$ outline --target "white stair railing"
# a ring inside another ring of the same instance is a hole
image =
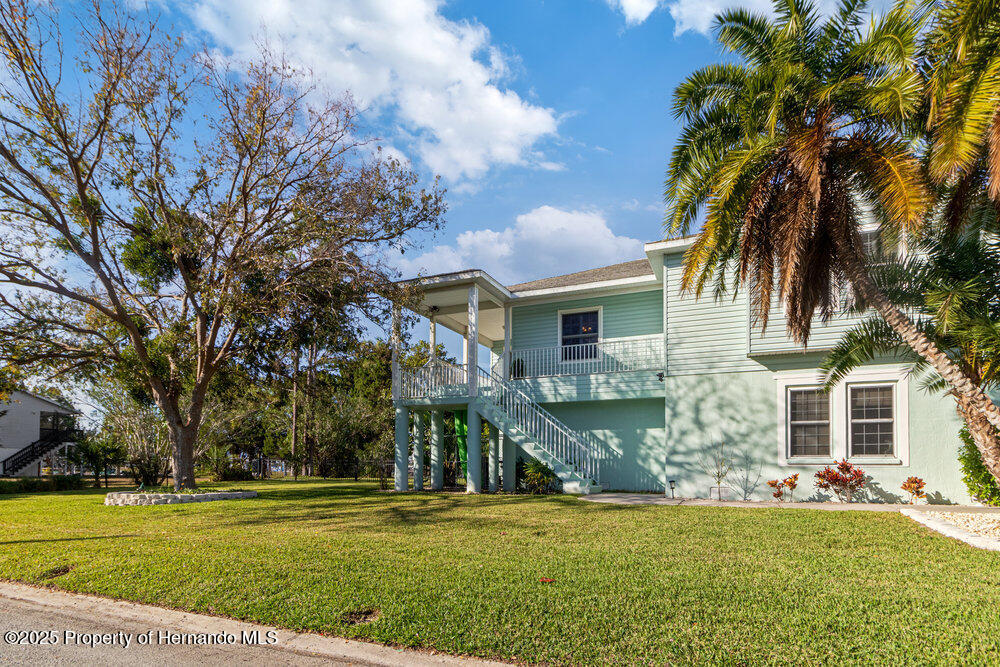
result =
[[[593,481],[599,484],[599,458],[600,444],[590,434],[574,431],[539,405],[522,390],[496,373],[479,368],[479,395],[493,403],[540,447],[558,460],[575,469]]]

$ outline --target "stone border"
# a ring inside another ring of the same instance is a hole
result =
[[[259,494],[255,491],[221,491],[189,494],[177,493],[110,492],[106,495],[104,504],[117,506],[178,504],[185,503],[256,498]]]
[[[905,508],[898,511],[904,515],[921,524],[946,536],[959,540],[977,548],[994,551],[1000,551],[1000,540],[987,537],[977,534],[951,523],[933,516],[928,516],[926,512]]]

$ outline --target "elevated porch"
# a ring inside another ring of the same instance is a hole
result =
[[[401,366],[398,352],[400,312],[396,315],[393,340],[392,396],[396,411],[396,490],[409,489],[408,471],[411,448],[415,470],[422,470],[426,438],[431,437],[431,489],[438,488],[433,471],[441,467],[434,454],[439,448],[440,427],[434,426],[444,412],[454,409],[468,413],[468,492],[482,491],[479,457],[483,421],[487,421],[490,443],[489,489],[499,489],[500,466],[502,461],[504,490],[513,490],[513,445],[550,466],[562,480],[565,491],[587,493],[599,490],[599,464],[606,446],[588,434],[572,430],[538,404],[545,401],[531,382],[572,378],[618,376],[641,373],[653,379],[664,370],[664,336],[654,335],[589,341],[577,344],[511,349],[511,309],[515,296],[482,271],[471,271],[421,279],[422,299],[414,311],[429,318],[430,359],[418,369]],[[438,323],[462,335],[462,358],[457,364],[436,357]],[[479,360],[480,345],[489,349],[489,360]],[[423,489],[425,480],[414,477],[414,489]]]

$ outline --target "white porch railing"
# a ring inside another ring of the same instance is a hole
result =
[[[662,370],[664,365],[663,337],[659,335],[645,337],[604,341],[596,343],[515,350],[510,351],[510,378],[515,379],[573,375],[600,374],[647,370]],[[494,366],[493,371],[499,373],[502,367],[502,357]]]
[[[400,369],[395,380],[396,388],[396,396],[400,399],[423,398],[442,398],[468,396],[469,390],[467,369],[462,365],[453,364],[442,360],[434,360],[415,370]]]

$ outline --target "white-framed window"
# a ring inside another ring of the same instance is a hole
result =
[[[558,311],[558,333],[561,350],[561,360],[565,362],[582,361],[595,359],[598,354],[598,344],[601,338],[602,328],[602,310],[599,306]]]
[[[851,384],[847,385],[848,401],[848,421],[849,457],[869,456],[893,456],[895,449],[895,388],[893,384],[882,383],[878,384]]]
[[[826,465],[845,458],[866,465],[909,465],[908,434],[908,373],[905,367],[893,365],[864,367],[851,373],[827,394],[822,391],[821,379],[816,371],[788,371],[774,374],[777,387],[777,433],[779,461],[782,465]]]
[[[789,457],[831,457],[830,396],[819,387],[788,387],[787,392],[787,418],[788,430],[787,434]]]

